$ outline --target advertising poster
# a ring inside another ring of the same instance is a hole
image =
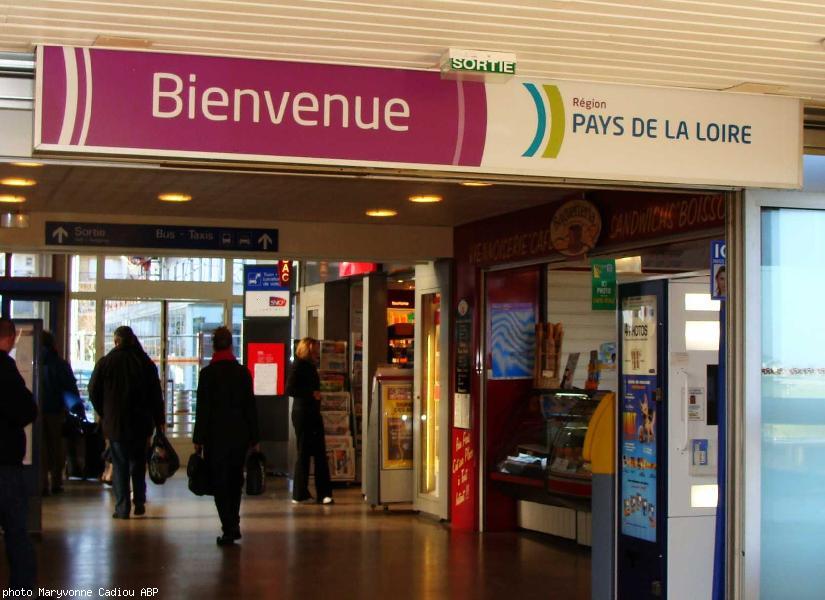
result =
[[[646,376],[625,376],[622,403],[622,458],[621,489],[622,499],[621,528],[622,534],[655,543],[657,539],[656,522],[657,507],[656,502],[657,493],[656,412],[655,393],[657,378]]]
[[[650,296],[632,297],[624,299],[622,303],[622,371],[624,375],[657,375],[657,301],[656,296]]]
[[[711,243],[711,261],[710,270],[711,278],[710,282],[711,288],[711,296],[713,300],[726,300],[727,286],[726,259],[726,240],[713,240]]]
[[[492,379],[532,379],[535,359],[535,329],[536,319],[534,305],[529,303],[492,303],[491,308]]]
[[[383,397],[383,455],[382,468],[386,470],[397,469],[413,469],[413,427],[412,420],[413,410],[412,387],[411,383],[388,383],[382,383]]]

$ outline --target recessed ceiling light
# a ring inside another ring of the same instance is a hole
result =
[[[158,195],[158,199],[162,201],[169,202],[179,202],[177,203],[192,201],[192,196],[188,194],[182,193],[163,193]]]
[[[431,195],[414,195],[409,197],[409,201],[416,203],[435,203],[440,202],[444,199],[439,195],[429,194]]]
[[[8,177],[0,180],[0,184],[8,186],[21,187],[27,187],[36,185],[36,181],[32,179],[19,178],[15,177]]]
[[[463,181],[460,185],[468,187],[488,187],[494,185],[489,182],[475,181]]]
[[[397,211],[390,209],[371,209],[365,212],[367,216],[376,217],[392,217],[398,215]]]
[[[43,163],[35,162],[27,162],[23,161],[25,162],[14,162],[10,163],[14,166],[23,167],[41,167],[45,165]]]
[[[404,280],[400,279],[399,280],[398,278],[397,283],[404,283]]]
[[[5,194],[0,194],[0,203],[9,203],[16,204],[23,203],[27,200],[24,196]]]

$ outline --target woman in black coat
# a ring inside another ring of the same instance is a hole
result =
[[[222,525],[222,535],[216,539],[219,546],[228,545],[241,538],[240,527],[240,508],[244,463],[250,448],[257,449],[259,440],[257,414],[252,379],[248,369],[237,362],[232,352],[232,333],[227,327],[218,327],[212,335],[214,353],[210,364],[201,370],[198,384],[196,417],[193,439],[196,453],[203,452],[209,470],[215,503]]]
[[[308,478],[310,459],[314,460],[317,502],[321,504],[333,504],[332,488],[326,454],[324,426],[320,409],[320,379],[315,365],[318,355],[318,342],[312,338],[303,338],[298,344],[296,350],[296,358],[287,382],[287,394],[293,397],[293,406],[291,416],[296,435],[297,457],[294,473],[293,492],[293,503],[302,503],[312,500],[308,487]]]

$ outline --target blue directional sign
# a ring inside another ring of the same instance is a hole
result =
[[[84,246],[228,251],[249,252],[278,252],[278,229],[245,229],[241,228],[100,223],[54,221],[47,221],[45,225],[45,244],[52,246]]]
[[[282,283],[277,265],[244,265],[244,291],[260,291],[289,290],[290,286]]]

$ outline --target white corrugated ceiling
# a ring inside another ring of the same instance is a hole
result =
[[[527,76],[723,90],[746,83],[765,85],[756,89],[806,98],[825,105],[825,0],[657,0],[513,0],[497,2],[480,0],[405,1],[295,0],[278,1],[175,0],[0,0],[0,51],[29,51],[38,43],[81,45],[132,43],[162,50],[423,69],[433,68],[446,48],[453,47],[516,52],[520,74]]]

